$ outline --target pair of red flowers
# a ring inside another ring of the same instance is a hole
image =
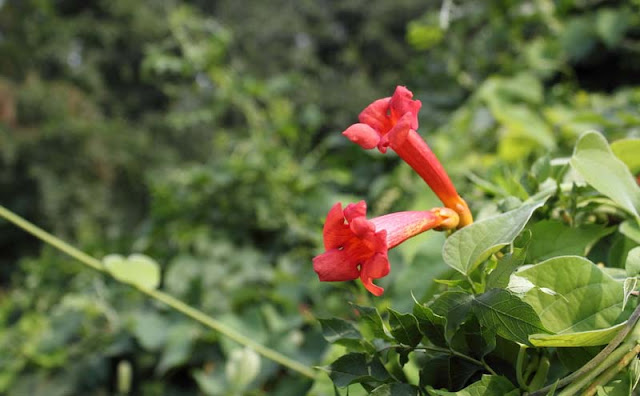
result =
[[[326,251],[313,259],[313,266],[321,281],[346,281],[360,278],[367,290],[379,297],[385,289],[373,284],[373,280],[388,275],[390,268],[387,254],[389,249],[418,234],[430,229],[454,229],[470,224],[473,220],[467,204],[458,194],[449,177],[427,144],[416,131],[418,127],[417,115],[421,105],[421,101],[412,99],[413,95],[406,87],[398,86],[392,96],[374,101],[359,114],[359,123],[351,126],[343,132],[345,136],[365,149],[377,148],[384,154],[389,146],[415,170],[437,195],[446,207],[423,211],[400,212],[388,214],[370,220],[366,220],[366,204],[363,200],[356,204],[349,204],[343,211],[341,203],[335,204],[329,212],[323,230],[323,238]]]

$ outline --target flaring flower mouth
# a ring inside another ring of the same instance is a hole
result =
[[[456,211],[460,217],[459,228],[474,222],[473,218],[466,202],[460,197],[446,172],[437,158],[428,145],[416,131],[418,127],[417,115],[421,105],[421,101],[412,99],[413,95],[409,90],[402,86],[398,86],[392,97],[376,100],[364,109],[359,117],[360,123],[353,124],[343,132],[346,137],[365,149],[372,149],[376,147],[384,154],[389,146],[408,164],[413,168],[430,187],[447,207]]]
[[[411,129],[417,130],[419,125],[417,116],[422,104],[419,100],[412,100],[413,94],[406,87],[398,86],[392,96],[374,101],[361,112],[359,116],[359,123],[352,125],[342,133],[355,143],[366,149],[371,149],[376,147],[383,153],[385,153],[389,144],[387,136],[396,126],[403,117]]]
[[[360,278],[366,289],[376,296],[382,295],[385,289],[373,284],[373,280],[386,276],[390,270],[388,251],[406,240],[436,226],[449,229],[457,227],[458,217],[456,212],[446,208],[440,208],[429,211],[413,211],[392,213],[369,220],[366,219],[366,203],[362,201],[356,204],[349,204],[343,211],[341,203],[335,204],[328,213],[323,232],[324,246],[327,251],[313,258],[313,266],[321,281],[346,281]]]

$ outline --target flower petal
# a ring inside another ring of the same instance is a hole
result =
[[[400,146],[405,142],[409,134],[412,129],[411,125],[414,118],[413,113],[407,113],[402,116],[386,136],[388,140],[387,145],[392,147],[392,148]]]
[[[351,233],[348,227],[345,223],[345,219],[343,213],[341,203],[337,203],[329,210],[323,229],[323,239],[324,245],[327,250],[340,247],[350,237]]]
[[[379,252],[374,255],[362,265],[361,270],[361,275],[363,274],[368,277],[375,279],[383,277],[389,274],[390,270],[390,264],[388,259],[387,252]]]
[[[412,100],[413,95],[412,92],[403,86],[397,86],[395,91],[389,103],[391,120],[394,122],[408,113],[412,114],[410,125],[410,129],[417,130],[418,128],[418,120],[417,116],[421,106],[421,101],[417,100]]]
[[[330,249],[323,253],[313,258],[313,267],[318,276],[320,281],[346,281],[356,279],[359,277],[360,273],[357,262],[353,261],[344,250],[336,249]]]
[[[356,237],[361,238],[359,239],[364,239],[374,234],[376,228],[374,224],[367,220],[365,216],[360,216],[355,218],[349,223],[349,227]]]
[[[360,113],[358,118],[360,122],[368,125],[377,131],[382,134],[386,133],[391,127],[389,116],[389,103],[391,99],[389,96],[375,101],[369,105]]]
[[[367,206],[365,201],[363,199],[357,203],[353,204],[349,204],[344,210],[344,216],[348,222],[352,222],[355,218],[367,216],[366,215]]]
[[[377,253],[364,263],[361,267],[360,274],[360,278],[363,284],[368,291],[377,296],[383,295],[384,289],[372,283],[373,280],[387,275],[390,270],[390,265],[386,253]]]
[[[343,132],[341,133],[353,142],[359,145],[363,148],[368,150],[369,149],[375,148],[380,140],[380,134],[374,129],[370,126],[366,124],[362,123],[358,123],[352,125]]]

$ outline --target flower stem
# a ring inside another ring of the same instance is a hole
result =
[[[315,378],[315,371],[299,362],[293,360],[272,349],[264,346],[228,327],[222,323],[214,319],[202,312],[190,306],[170,295],[158,290],[136,288],[143,293],[155,299],[164,303],[174,309],[231,339],[236,342],[252,349],[266,358],[276,362],[297,372],[309,378]]]
[[[585,396],[592,396],[596,394],[598,387],[606,384],[610,381],[621,371],[630,364],[633,359],[640,353],[640,344],[636,344],[634,348],[622,357],[616,364],[609,368],[599,377],[590,385],[584,393]]]
[[[309,378],[314,379],[316,374],[311,368],[284,355],[274,350],[264,346],[228,327],[223,323],[188,305],[172,296],[161,291],[142,288],[126,283],[152,298],[165,304],[194,320],[240,344],[249,347],[261,355]],[[4,218],[25,231],[77,260],[83,264],[93,269],[104,273],[108,273],[103,266],[101,261],[83,252],[49,233],[0,205],[0,217]]]
[[[43,230],[32,223],[17,215],[4,207],[5,206],[0,205],[0,216],[11,222],[28,233],[38,238],[61,251],[74,258],[86,265],[98,271],[105,272],[105,270],[101,262],[52,235]]]
[[[517,356],[516,367],[516,377],[519,387],[524,390],[528,392],[529,387],[526,383],[522,375],[524,362],[526,355],[526,351],[527,347],[525,345],[521,345]]]
[[[623,344],[617,349],[610,354],[596,367],[577,379],[564,389],[562,392],[558,393],[558,396],[569,396],[577,394],[582,389],[604,371],[624,357],[626,354],[634,349],[636,342],[634,341],[628,341]]]
[[[475,286],[474,282],[471,277],[470,275],[465,275],[467,280],[474,295],[478,294],[478,292]]]

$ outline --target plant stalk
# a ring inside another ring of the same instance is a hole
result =
[[[522,375],[525,357],[526,357],[526,352],[527,348],[525,345],[521,345],[517,355],[516,366],[516,377],[518,384],[520,388],[526,391],[530,390],[524,379]]]
[[[606,384],[612,380],[615,376],[631,363],[631,362],[640,352],[640,344],[637,344],[633,349],[623,356],[621,360],[616,364],[610,367],[599,377],[587,388],[583,395],[586,396],[593,396],[596,394],[598,387]]]
[[[582,376],[586,376],[603,363],[610,356],[629,334],[640,318],[640,303],[635,309],[628,319],[626,324],[606,346],[604,349],[578,370],[554,384],[542,388],[534,392],[529,393],[528,396],[541,396],[546,395],[549,390],[553,387],[559,389],[563,387]]]
[[[634,341],[627,341],[621,345],[604,359],[598,366],[587,372],[583,376],[578,378],[557,395],[559,396],[570,396],[576,394],[609,367],[615,364],[634,348],[637,343]]]

